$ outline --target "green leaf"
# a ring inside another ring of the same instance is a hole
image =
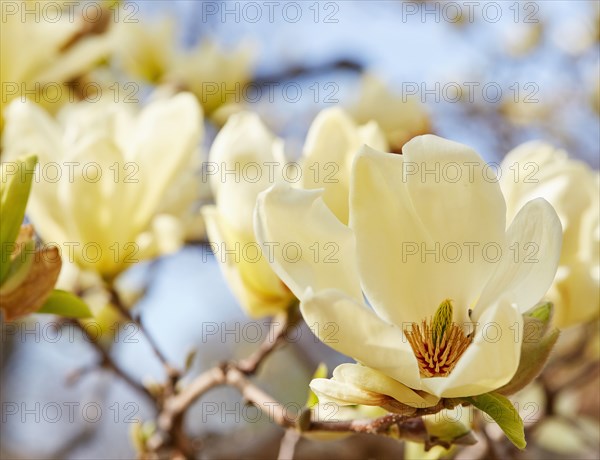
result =
[[[327,365],[324,363],[320,363],[313,375],[311,380],[319,378],[326,378],[328,371]],[[310,408],[318,404],[318,397],[313,391],[309,389],[309,392],[305,407]]]
[[[60,290],[54,290],[50,295],[42,307],[36,313],[54,314],[65,317],[76,318],[87,318],[93,316],[88,306],[78,297],[71,293]]]
[[[31,187],[33,176],[33,171],[37,162],[37,157],[32,155],[16,161],[1,163],[0,168],[0,219],[2,223],[0,227],[0,285],[5,279],[10,267],[10,257],[13,249],[13,245],[18,235],[25,214],[25,210]]]
[[[519,449],[524,449],[526,446],[523,421],[510,400],[503,396],[494,392],[489,393],[463,399],[483,412],[487,413],[499,426],[503,431],[509,440]]]
[[[9,268],[6,274],[6,278],[0,286],[0,295],[4,295],[11,292],[22,284],[27,278],[34,264],[35,254],[35,241],[31,240],[24,244],[24,247],[19,255],[10,263]]]

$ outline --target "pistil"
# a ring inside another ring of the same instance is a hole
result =
[[[460,358],[472,341],[471,335],[465,335],[462,328],[452,321],[453,315],[453,309],[451,301],[447,299],[441,303],[431,321],[423,320],[421,326],[414,322],[411,328],[405,332],[417,360],[422,377],[444,377],[450,374]]]

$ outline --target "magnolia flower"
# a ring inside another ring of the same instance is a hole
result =
[[[143,78],[152,83],[167,83],[194,93],[208,114],[220,106],[228,102],[239,100],[243,86],[250,81],[254,57],[251,47],[243,45],[231,51],[225,51],[212,41],[202,41],[190,50],[182,50],[177,47],[173,21],[167,18],[149,28],[147,24],[129,23],[120,24],[119,36],[123,45],[119,49],[119,55],[123,68],[131,74]]]
[[[211,184],[217,205],[204,207],[203,212],[209,237],[224,274],[239,302],[248,314],[255,317],[273,314],[287,307],[294,298],[288,288],[271,269],[256,240],[253,227],[253,212],[258,194],[274,183],[290,181],[300,188],[324,188],[325,201],[333,213],[346,223],[348,214],[347,202],[349,181],[349,168],[354,154],[364,142],[384,149],[386,144],[382,133],[373,122],[358,127],[340,108],[324,110],[317,116],[309,131],[301,160],[296,163],[290,163],[285,159],[283,141],[271,134],[256,114],[244,112],[232,116],[217,136],[209,154],[209,163]]]
[[[359,99],[355,106],[349,110],[358,123],[365,123],[371,120],[375,120],[384,132],[388,142],[393,151],[400,151],[402,145],[414,136],[428,132],[430,128],[428,115],[423,104],[413,96],[395,94],[381,81],[373,75],[365,74],[362,80]]]
[[[37,152],[40,162],[28,207],[28,214],[44,242],[59,244],[64,259],[74,262],[81,268],[95,271],[110,280],[132,263],[178,249],[182,242],[182,230],[177,219],[165,214],[159,215],[162,200],[169,196],[169,189],[179,181],[194,160],[202,130],[202,117],[200,108],[192,95],[183,93],[167,100],[155,101],[136,114],[129,106],[113,103],[80,103],[65,109],[54,119],[32,102],[14,101],[8,108],[4,147],[7,160],[28,152]]]
[[[540,197],[549,201],[557,211],[563,227],[563,243],[559,266],[554,282],[547,296],[555,305],[555,323],[562,328],[598,317],[600,309],[600,252],[599,245],[600,183],[598,171],[593,171],[583,162],[570,159],[565,151],[559,150],[546,143],[534,141],[521,145],[509,153],[502,162],[502,172],[501,185],[506,199],[508,216],[515,216],[520,208],[529,200]]]
[[[91,34],[93,28],[101,27],[100,20],[96,23],[88,23],[74,12],[61,10],[58,1],[48,6],[44,2],[24,1],[2,2],[2,22],[0,48],[2,59],[0,78],[2,90],[0,129],[3,125],[5,105],[13,99],[21,97],[22,94],[35,95],[36,101],[49,107],[59,102],[65,102],[73,95],[66,83],[84,74],[110,54],[114,43],[110,34]],[[102,12],[107,17],[108,11]]]
[[[423,407],[435,405],[439,399],[475,396],[498,389],[512,379],[519,365],[523,323],[522,313],[534,306],[546,292],[556,272],[561,242],[561,223],[550,205],[541,198],[526,203],[507,229],[505,202],[497,181],[491,180],[481,157],[469,147],[428,134],[407,142],[401,155],[383,153],[364,147],[355,159],[350,180],[350,212],[349,227],[340,222],[324,203],[322,190],[300,191],[278,184],[259,195],[255,216],[255,232],[259,243],[275,242],[281,247],[293,242],[300,247],[302,256],[293,260],[276,250],[272,250],[272,268],[301,301],[301,310],[308,325],[330,347],[357,360],[358,364],[342,364],[334,370],[332,379],[314,379],[310,386],[323,402],[382,406],[393,411],[399,401],[404,406]],[[335,243],[335,259],[313,258],[309,247]],[[514,248],[529,244],[539,249],[533,260],[515,256]]]

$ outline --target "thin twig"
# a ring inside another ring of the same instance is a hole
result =
[[[130,311],[123,303],[117,291],[112,286],[109,289],[111,304],[118,310],[121,315],[129,321],[135,324],[146,339],[158,360],[161,362],[169,378],[173,384],[175,383],[181,374],[168,360],[162,352],[151,334],[147,330],[140,317],[133,315]]]
[[[299,432],[293,429],[289,428],[285,432],[282,438],[278,455],[278,460],[293,460],[297,444],[301,438],[301,436]]]
[[[236,366],[240,371],[247,375],[251,375],[256,373],[261,363],[277,348],[286,341],[286,332],[297,322],[292,320],[287,311],[276,316],[270,324],[270,328],[266,339],[252,355],[238,362]]]
[[[107,350],[98,342],[96,338],[91,335],[77,320],[67,320],[65,324],[70,324],[80,330],[86,341],[90,343],[98,353],[100,356],[99,366],[105,368],[109,369],[136,391],[142,393],[154,402],[154,398],[150,391],[140,383],[136,381],[117,365],[111,357]],[[67,378],[69,383],[73,383],[84,374],[91,371],[91,367],[87,366],[74,372]]]

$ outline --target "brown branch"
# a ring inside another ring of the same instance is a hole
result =
[[[179,370],[172,366],[160,349],[152,336],[145,327],[139,316],[134,316],[130,311],[123,303],[117,291],[112,286],[108,288],[110,296],[110,302],[126,320],[135,324],[146,339],[158,360],[161,362],[171,382],[171,386],[173,386],[181,374]]]
[[[98,364],[99,367],[109,369],[131,387],[144,395],[154,401],[155,399],[148,389],[140,383],[136,381],[115,363],[109,353],[97,340],[97,338],[91,336],[89,332],[76,320],[66,320],[65,323],[70,324],[74,326],[81,331],[87,342],[91,344],[100,356],[100,361]],[[88,366],[71,373],[67,378],[68,384],[73,384],[83,375],[91,371],[93,368]]]
[[[287,311],[275,317],[271,323],[269,332],[265,340],[253,354],[238,362],[226,362],[210,369],[197,376],[189,385],[179,392],[174,392],[166,396],[158,418],[158,425],[159,431],[151,438],[149,448],[155,452],[169,445],[190,445],[183,429],[185,414],[194,402],[211,389],[221,385],[230,385],[236,387],[244,394],[244,391],[250,391],[249,395],[243,395],[249,400],[253,398],[259,400],[263,397],[270,398],[257,387],[250,386],[245,376],[254,375],[258,370],[262,362],[277,348],[286,341],[286,335],[288,331],[300,318],[294,304]],[[190,457],[194,454],[184,446],[181,450],[184,456]],[[176,374],[174,384],[178,379],[180,374]],[[294,426],[294,422],[290,420],[290,426]]]
[[[285,312],[276,316],[270,324],[270,328],[266,339],[254,353],[248,357],[238,362],[236,366],[240,371],[247,375],[255,374],[263,360],[282,344],[286,342],[286,336],[288,331],[297,323],[298,317],[292,313]]]
[[[282,438],[278,455],[278,460],[292,460],[294,456],[297,445],[301,438],[300,433],[296,430],[289,428],[285,432]]]
[[[387,433],[393,427],[399,424],[412,420],[417,419],[423,416],[436,414],[442,410],[454,407],[450,400],[441,400],[437,405],[425,408],[416,408],[405,413],[391,413],[375,419],[359,420],[325,421],[312,421],[306,429],[306,431],[319,431],[348,432],[374,434],[380,434]]]

